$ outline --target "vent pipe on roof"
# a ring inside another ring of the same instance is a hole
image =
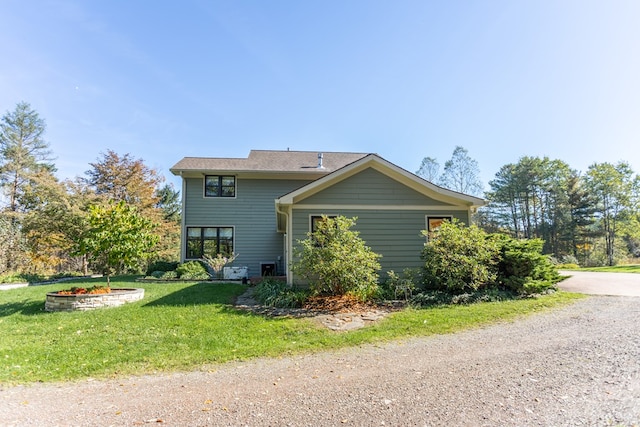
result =
[[[320,169],[324,169],[323,162],[323,153],[318,153],[318,163],[317,168]]]

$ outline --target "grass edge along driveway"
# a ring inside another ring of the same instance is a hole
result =
[[[112,281],[112,287],[145,287],[145,299],[120,307],[81,312],[44,313],[45,293],[74,286],[91,287],[103,279],[95,279],[14,289],[0,292],[0,385],[9,385],[112,377],[200,369],[216,364],[259,357],[277,357],[408,338],[450,333],[503,321],[511,321],[519,317],[568,304],[583,296],[564,292],[523,300],[421,309],[407,309],[394,313],[373,325],[359,330],[338,333],[325,329],[310,319],[270,318],[237,310],[232,305],[233,300],[245,291],[245,286],[237,284],[197,283],[138,284],[132,277],[120,277]]]

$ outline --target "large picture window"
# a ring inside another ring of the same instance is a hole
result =
[[[235,176],[209,175],[205,177],[205,197],[235,197],[236,193],[236,180]]]
[[[202,258],[204,254],[214,257],[219,253],[225,256],[231,255],[234,251],[233,245],[234,243],[234,231],[233,227],[187,227],[186,258],[191,259],[197,259]]]

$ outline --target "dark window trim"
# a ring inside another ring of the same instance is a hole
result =
[[[231,253],[235,252],[235,236],[236,238],[235,226],[187,226],[185,232],[186,239],[185,240],[185,259],[200,259],[204,253],[204,245],[206,240],[216,240],[216,247],[220,248],[220,229],[229,228],[232,230],[231,243]],[[199,247],[200,257],[189,257],[189,240],[199,240]],[[205,229],[216,229],[216,239],[208,238],[210,239],[205,239],[204,236]],[[195,228],[200,228],[200,237],[197,239],[191,239],[189,236],[189,230]],[[229,254],[222,254],[227,256],[231,254]],[[210,255],[214,256],[217,254],[212,254]]]
[[[203,190],[205,198],[235,198],[237,191],[237,177],[234,175],[205,175],[203,183],[205,184]],[[207,179],[213,179],[217,177],[217,184],[215,187],[217,190],[217,194],[209,194],[207,188]],[[229,189],[232,186],[223,186],[223,180],[233,178],[233,185],[232,194],[225,194],[222,190],[225,188]]]

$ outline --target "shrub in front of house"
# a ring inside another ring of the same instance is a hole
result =
[[[210,276],[205,267],[201,262],[197,261],[189,261],[178,266],[175,270],[178,278],[182,280],[208,280]]]
[[[429,233],[423,232],[429,239],[422,252],[424,263],[424,282],[425,292],[413,300],[419,303],[421,299],[429,304],[439,302],[444,298],[439,294],[429,295],[429,291],[442,291],[459,296],[450,303],[467,303],[479,300],[494,300],[494,296],[485,292],[492,289],[505,291],[514,295],[527,295],[541,293],[554,288],[559,278],[557,270],[547,256],[542,254],[543,241],[539,239],[519,240],[500,234],[489,234],[474,225],[468,227],[457,220],[452,222],[446,222],[435,232]]]
[[[164,272],[175,271],[178,266],[179,266],[180,262],[162,260],[158,260],[149,264],[146,271],[146,276],[156,276],[155,272]]]
[[[307,234],[307,239],[297,241],[298,245],[294,250],[295,261],[292,266],[293,271],[302,278],[308,281],[313,294],[330,296],[351,295],[363,301],[375,298],[379,294],[378,279],[378,272],[381,268],[378,260],[381,256],[370,249],[359,236],[359,232],[350,229],[356,224],[357,218],[347,218],[343,216],[331,217],[324,216],[318,223],[315,231]]]
[[[265,278],[254,288],[253,295],[255,299],[263,305],[270,307],[289,308],[297,308],[302,307],[309,294],[307,290],[296,289],[292,286],[280,280]]]
[[[494,285],[497,277],[497,270],[495,266],[499,248],[495,240],[489,238],[486,232],[474,225],[467,227],[460,221],[444,222],[435,233],[422,232],[429,240],[425,245],[421,255],[424,262],[424,286],[430,290],[442,290],[453,293],[463,293],[469,291],[473,291]]]
[[[145,277],[149,279],[166,280],[173,280],[178,278],[178,274],[175,270],[169,271],[161,271],[157,270],[159,271],[154,271],[150,274]]]
[[[475,291],[456,294],[444,291],[432,290],[426,290],[416,294],[409,301],[409,305],[417,307],[431,307],[443,305],[465,305],[483,302],[496,302],[517,299],[520,295],[512,291],[504,289],[499,289],[495,288],[486,288]]]
[[[523,240],[501,235],[494,235],[493,239],[498,242],[499,250],[498,274],[497,282],[506,288],[518,293],[530,294],[543,292],[548,289],[554,287],[559,278],[558,271],[548,257],[542,254],[542,250],[544,242],[542,239],[529,239]]]

